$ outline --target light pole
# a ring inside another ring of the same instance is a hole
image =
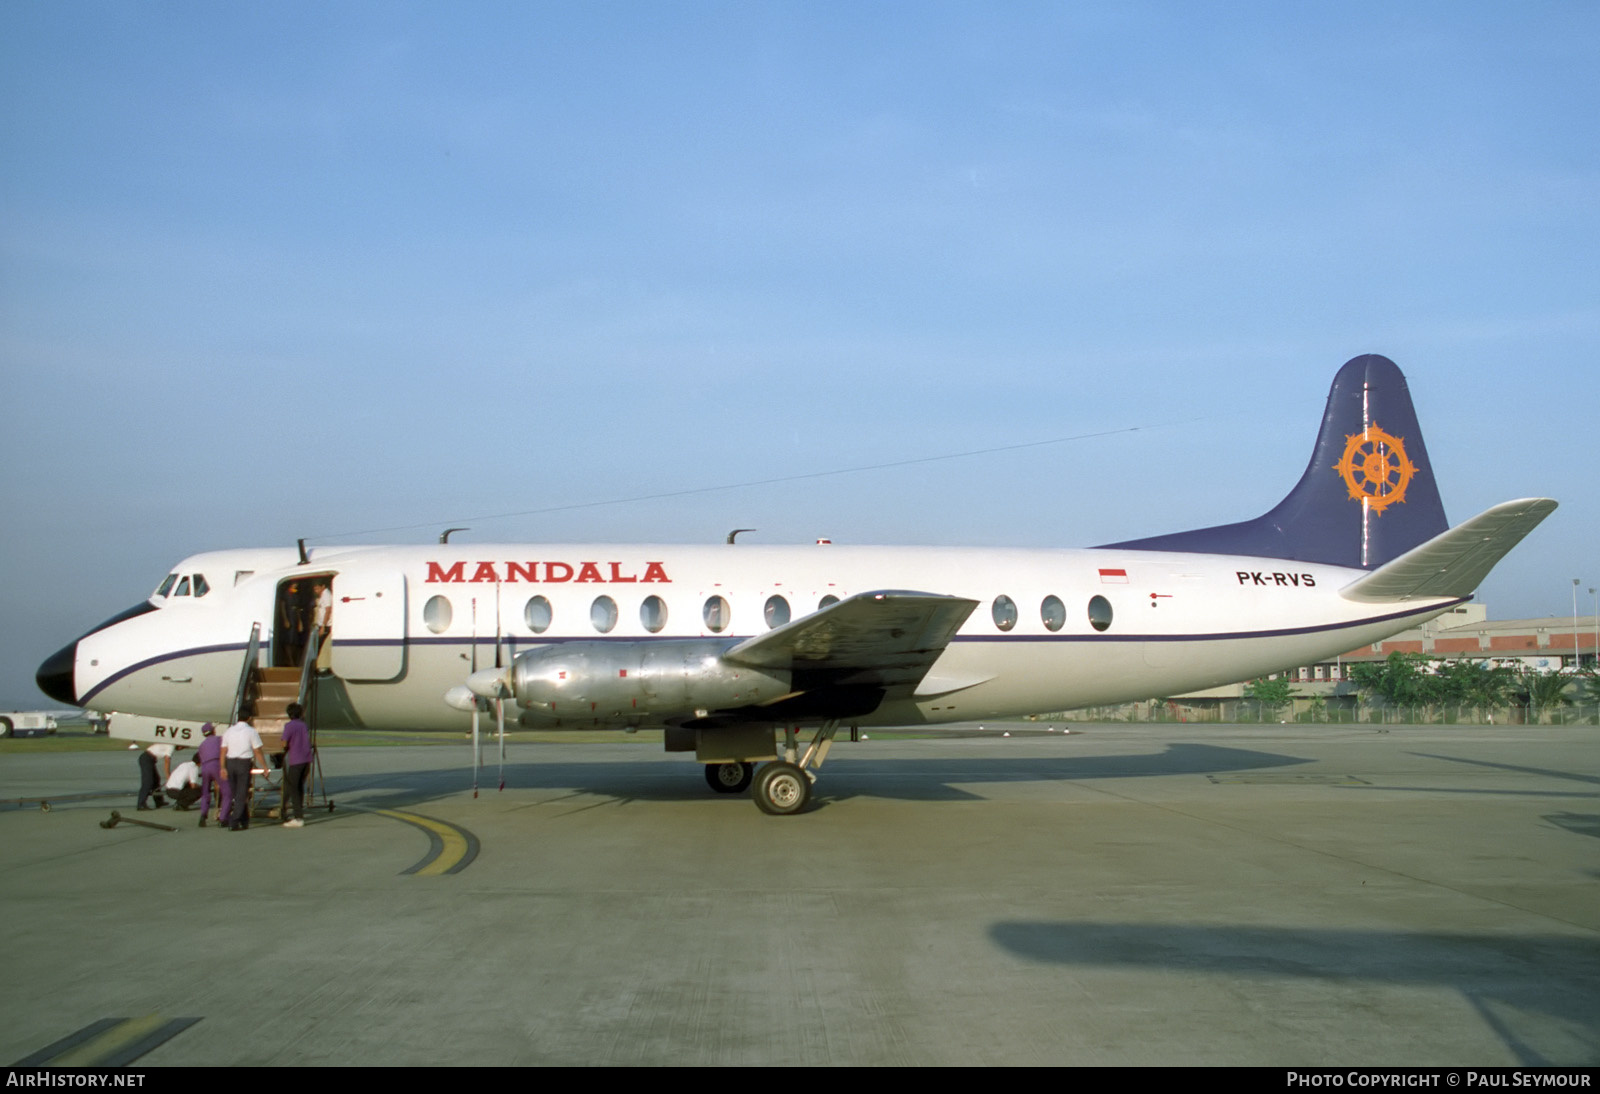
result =
[[[1592,619],[1595,631],[1595,669],[1600,672],[1600,597],[1596,597],[1596,587],[1589,587],[1588,592],[1590,593],[1593,604],[1594,612]]]
[[[1579,652],[1577,602],[1577,595],[1581,579],[1572,578],[1573,629],[1573,645],[1574,655],[1573,666],[1574,674],[1578,671],[1581,660]]]

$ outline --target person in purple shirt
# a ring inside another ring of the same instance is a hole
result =
[[[282,728],[281,739],[286,751],[284,761],[282,821],[284,827],[304,827],[304,786],[312,755],[308,727],[302,719],[303,707],[296,702],[286,707],[290,719]],[[291,807],[294,815],[290,820]]]
[[[223,776],[221,765],[221,739],[215,735],[214,723],[207,722],[202,727],[203,739],[197,749],[196,760],[200,766],[202,775],[200,801],[202,806],[199,827],[207,827],[207,815],[210,809],[213,789],[218,789],[220,796],[219,820],[229,815],[231,804],[230,785]]]

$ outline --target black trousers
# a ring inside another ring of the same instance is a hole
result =
[[[159,808],[165,805],[155,757],[147,751],[141,751],[138,758],[141,776],[141,785],[136,807],[142,809],[146,806],[147,800],[153,793],[156,798],[156,806]]]
[[[228,758],[226,762],[226,769],[231,795],[231,814],[226,820],[229,827],[240,828],[248,827],[249,817],[249,805],[248,801],[252,767],[252,760]]]
[[[304,787],[310,763],[285,765],[283,780],[283,805],[280,819],[286,821],[290,818],[290,812],[292,807],[294,819],[304,820]]]

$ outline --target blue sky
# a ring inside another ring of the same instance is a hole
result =
[[[446,524],[471,524],[471,540],[719,541],[730,527],[757,527],[759,541],[1087,545],[1255,516],[1276,502],[1304,469],[1332,373],[1351,355],[1381,351],[1406,370],[1452,520],[1515,496],[1552,495],[1563,507],[1493,573],[1480,594],[1496,618],[1571,612],[1571,577],[1599,586],[1600,338],[1600,9],[1593,4],[363,3],[18,3],[0,5],[0,397],[9,411],[0,489],[8,580],[0,594],[0,703],[39,706],[31,675],[45,655],[148,592],[178,557],[208,548],[315,541],[427,542]],[[589,503],[1114,431],[1111,437],[613,506]]]

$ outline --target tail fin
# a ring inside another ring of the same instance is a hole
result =
[[[1393,362],[1381,355],[1363,355],[1346,362],[1334,379],[1311,460],[1298,484],[1275,508],[1255,520],[1106,545],[1113,548],[1256,556],[1372,569],[1379,567],[1447,530],[1447,522],[1404,376]]]

